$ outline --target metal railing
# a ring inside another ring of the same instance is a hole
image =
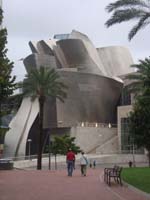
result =
[[[95,127],[110,128],[116,128],[117,126],[117,124],[108,123],[104,123],[92,122],[79,122],[78,121],[77,126],[82,127]]]
[[[132,162],[133,154],[129,153],[124,151],[124,154],[118,151],[113,151],[115,152],[111,152],[108,154],[87,154],[87,155],[89,162],[89,163],[94,160],[96,160],[97,165],[101,166],[110,165],[116,163],[123,163],[124,165],[128,165],[128,161],[131,160]],[[57,155],[56,159],[55,161],[55,156],[53,155],[50,156],[50,160],[48,154],[43,154],[42,159],[42,169],[45,170],[57,170],[66,169],[66,156],[61,155]],[[27,170],[36,170],[37,168],[37,155],[31,155],[30,158],[26,156],[27,157],[24,157],[12,158],[14,164],[14,168],[16,169]],[[77,155],[76,156],[76,162],[75,164],[76,168],[79,168],[80,164],[79,163],[80,154],[79,154]],[[142,163],[141,161],[139,164],[147,164],[148,162],[148,161],[145,156]],[[135,159],[139,158],[135,155],[134,160],[135,158],[134,162],[136,162],[137,166],[139,161]],[[144,156],[146,155],[142,155],[140,156]]]

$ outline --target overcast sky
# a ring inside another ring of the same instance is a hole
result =
[[[4,20],[4,27],[6,27],[8,32],[8,56],[10,60],[15,62],[15,65],[13,73],[17,75],[17,80],[22,80],[26,72],[24,67],[22,63],[19,59],[24,58],[31,53],[28,43],[30,40],[35,41],[52,38],[54,34],[69,33],[74,29],[81,32],[85,34],[89,37],[96,47],[110,46],[115,45],[119,45],[128,47],[135,62],[146,57],[150,56],[150,49],[149,40],[150,26],[140,31],[131,42],[128,42],[127,35],[130,29],[134,23],[129,23],[129,22],[107,28],[103,25],[110,16],[105,10],[105,7],[111,2],[115,2],[112,0],[45,0],[3,0]]]

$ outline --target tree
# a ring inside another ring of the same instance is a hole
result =
[[[55,169],[57,169],[57,164],[56,160],[57,154],[64,155],[66,155],[69,149],[72,149],[73,152],[77,154],[77,153],[81,152],[81,151],[80,147],[75,144],[75,137],[70,137],[72,136],[66,134],[62,136],[55,136],[50,148],[50,152],[54,154],[55,158]]]
[[[150,2],[146,0],[119,0],[117,1],[109,4],[106,8],[107,12],[109,13],[113,12],[113,13],[109,20],[107,20],[105,24],[108,28],[109,27],[115,24],[124,22],[132,20],[138,20],[137,24],[135,24],[128,34],[128,39],[131,40],[137,33],[140,30],[146,26],[150,23]]]
[[[66,134],[60,137],[61,136],[55,136],[54,139],[53,144],[55,148],[54,149],[56,152],[57,150],[57,154],[66,155],[66,153],[67,153],[69,149],[73,149],[71,150],[75,153],[77,153],[81,152],[80,147],[75,144],[75,137],[70,137],[72,136]],[[53,148],[52,147],[52,151],[53,153]]]
[[[127,86],[128,91],[133,92],[138,99],[138,96],[144,95],[145,97],[149,98],[150,82],[150,56],[149,58],[145,58],[145,60],[139,60],[139,64],[135,64],[130,66],[136,69],[136,72],[128,75],[125,77],[128,79],[133,81]]]
[[[127,89],[131,92],[135,93],[135,102],[133,106],[133,111],[130,113],[129,118],[129,129],[130,133],[138,147],[143,147],[147,149],[148,152],[149,164],[150,167],[150,58],[146,58],[145,60],[140,60],[140,63],[132,66],[137,68],[137,72],[133,74],[127,76],[128,79],[132,80],[131,84],[129,85]]]
[[[44,106],[46,99],[46,97],[50,96],[51,97],[61,99],[59,100],[64,101],[64,98],[66,98],[66,93],[65,91],[67,87],[61,82],[57,79],[59,79],[59,76],[57,72],[53,69],[50,70],[50,69],[41,66],[39,69],[35,69],[30,71],[26,76],[23,82],[23,95],[26,96],[30,96],[32,101],[33,100],[36,98],[38,98],[39,104],[39,135],[38,150],[37,169],[40,170],[42,166],[42,149],[43,143],[42,145],[43,129],[43,122]]]
[[[8,98],[5,102],[6,108],[6,109],[8,112],[9,114],[11,110],[11,114],[13,111],[14,115],[18,110],[22,102],[23,98],[23,97],[22,93],[18,93],[20,94],[15,94],[9,97]]]
[[[142,99],[138,100],[134,106],[132,112],[130,112],[129,119],[129,131],[134,140],[134,142],[140,149],[140,147],[144,147],[147,151],[148,152],[149,166],[150,168],[150,98],[149,101],[145,101],[142,97]]]
[[[0,135],[2,131],[3,133],[4,131],[1,127],[2,126],[1,121],[2,116],[6,115],[11,110],[7,109],[6,102],[11,95],[12,95],[16,85],[14,82],[16,77],[15,76],[11,76],[11,74],[13,67],[13,62],[9,62],[11,61],[8,59],[6,54],[7,54],[8,49],[6,48],[7,40],[7,30],[4,28],[2,28],[3,12],[1,8],[0,7]]]

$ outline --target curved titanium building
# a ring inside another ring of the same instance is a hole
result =
[[[124,47],[115,47],[95,48],[94,46],[87,36],[77,31],[73,30],[71,34],[57,35],[54,36],[55,39],[51,39],[47,41],[42,40],[37,42],[29,42],[32,54],[25,58],[24,62],[27,72],[34,68],[39,68],[41,65],[49,68],[55,68],[60,75],[61,79],[68,87],[67,98],[64,103],[63,103],[56,99],[48,99],[45,106],[44,127],[45,130],[55,130],[64,132],[72,127],[76,127],[79,122],[98,123],[116,123],[116,111],[123,85],[123,81],[119,78],[120,76],[131,72],[130,65],[134,63],[128,50]],[[5,154],[8,156],[23,156],[27,154],[28,144],[27,145],[28,138],[31,138],[34,145],[32,152],[36,153],[37,136],[36,132],[38,131],[37,124],[39,110],[37,101],[31,103],[30,99],[24,99],[18,112],[10,124],[10,129],[6,136],[5,141],[6,145]]]

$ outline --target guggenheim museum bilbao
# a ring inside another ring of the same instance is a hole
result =
[[[125,47],[119,46],[101,47],[97,49],[86,35],[74,30],[69,34],[65,34],[55,35],[53,39],[37,41],[38,42],[29,42],[32,53],[24,59],[24,63],[27,73],[32,69],[42,66],[49,68],[55,68],[59,74],[62,82],[68,86],[67,97],[64,103],[61,102],[57,99],[48,98],[44,108],[44,135],[43,137],[44,145],[47,141],[48,134],[53,139],[54,135],[70,134],[71,136],[75,136],[77,144],[87,153],[109,153],[121,150],[125,141],[124,137],[121,134],[121,123],[126,120],[122,121],[121,118],[125,119],[127,111],[131,109],[129,104],[126,109],[121,105],[121,101],[124,84],[124,76],[129,73],[133,72],[130,66],[133,62],[130,52]],[[30,154],[37,154],[37,134],[39,130],[38,125],[38,118],[39,108],[38,101],[31,102],[30,98],[24,98],[19,109],[9,126],[10,128],[5,137],[5,144],[4,155],[8,157],[21,156],[29,155],[29,144],[30,146]]]

